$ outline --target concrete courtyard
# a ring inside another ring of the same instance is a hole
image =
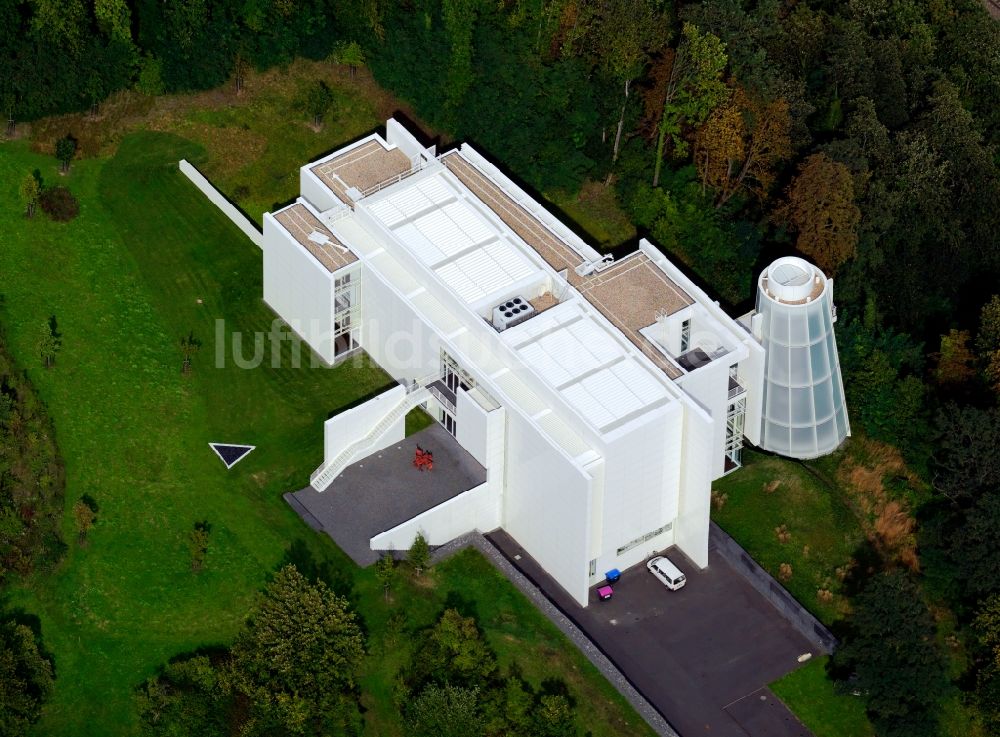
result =
[[[372,537],[396,526],[486,481],[486,470],[440,425],[436,423],[347,467],[324,492],[318,492],[310,486],[285,496],[286,500],[313,529],[327,533],[358,565],[367,566],[378,560],[378,553],[370,549],[369,542]],[[430,471],[420,471],[412,465],[417,446],[434,453],[434,468]]]

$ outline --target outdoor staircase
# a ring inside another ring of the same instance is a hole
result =
[[[424,386],[416,386],[385,414],[379,422],[364,436],[342,450],[337,456],[320,466],[310,477],[310,485],[317,491],[324,491],[352,461],[377,442],[399,419],[416,406],[426,401],[430,395]]]

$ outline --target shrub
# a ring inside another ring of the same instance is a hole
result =
[[[75,218],[79,213],[79,204],[77,200],[67,187],[59,185],[45,190],[40,197],[40,204],[42,209],[52,220],[60,222],[67,222]]]

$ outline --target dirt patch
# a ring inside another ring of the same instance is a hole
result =
[[[30,136],[33,149],[41,153],[52,154],[56,140],[71,132],[79,141],[78,157],[88,157],[113,154],[117,143],[127,133],[140,128],[163,130],[185,134],[183,122],[191,113],[276,103],[276,97],[285,103],[288,111],[287,124],[308,125],[306,121],[298,121],[292,107],[292,101],[303,83],[321,78],[345,99],[360,99],[373,106],[382,121],[399,112],[425,131],[432,131],[419,118],[410,106],[379,86],[365,69],[353,76],[343,67],[327,63],[299,59],[287,67],[247,73],[243,90],[238,93],[232,80],[219,87],[199,92],[148,97],[131,90],[117,92],[100,104],[96,115],[79,113],[49,117],[16,127],[17,137]],[[227,139],[222,142],[235,147],[244,142],[239,134],[216,133],[195,129],[191,136],[201,135],[206,143],[215,143],[213,136],[232,136],[232,142]],[[261,146],[260,141],[250,136],[250,145]],[[252,149],[242,154],[244,160],[257,149]]]
[[[887,560],[900,563],[915,571],[920,569],[916,549],[916,524],[906,500],[893,495],[886,486],[888,480],[904,481],[909,484],[918,483],[918,478],[907,467],[898,450],[891,446],[869,439],[858,441],[855,451],[844,458],[838,469],[838,479],[848,493],[848,500],[854,509],[867,538]]]

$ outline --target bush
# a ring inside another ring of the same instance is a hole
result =
[[[67,187],[59,185],[45,190],[40,197],[40,204],[42,209],[52,220],[60,222],[67,222],[75,218],[79,213],[79,204],[77,200]]]

